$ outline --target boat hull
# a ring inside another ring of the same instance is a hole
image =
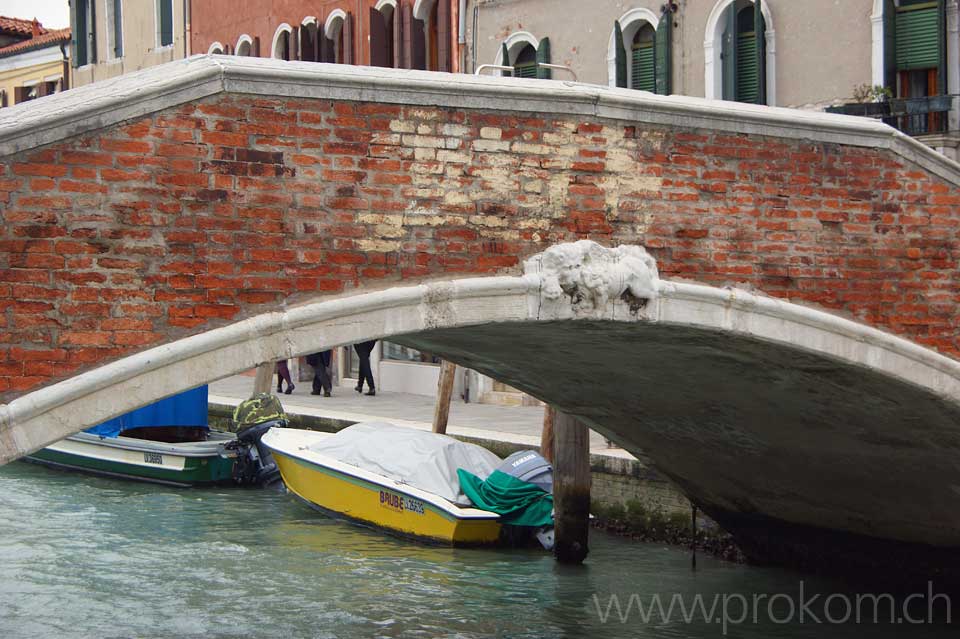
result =
[[[304,501],[324,512],[407,537],[454,546],[494,545],[500,541],[501,527],[498,515],[471,508],[460,508],[440,498],[392,481],[337,462],[279,445],[275,438],[268,435],[262,440],[270,449],[288,489]]]
[[[218,449],[220,444],[229,439],[183,444],[168,444],[130,438],[102,438],[84,433],[67,438],[27,456],[26,461],[61,469],[66,469],[119,478],[184,487],[230,482],[232,477],[233,460],[220,456]]]

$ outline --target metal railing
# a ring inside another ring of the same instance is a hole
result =
[[[475,71],[475,75],[481,75],[483,71],[490,69],[502,71],[509,71],[511,75],[515,72],[515,68],[511,66],[492,64],[480,64]],[[538,62],[536,66],[556,70],[562,70],[568,72],[572,77],[574,82],[579,81],[576,74],[569,66],[547,63],[542,63]]]
[[[877,118],[911,136],[949,132],[949,115],[956,95],[937,95],[912,98],[895,98],[881,102],[848,104],[827,108],[828,112]]]

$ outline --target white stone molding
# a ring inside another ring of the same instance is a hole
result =
[[[218,41],[214,41],[209,47],[207,53],[211,55],[218,55],[224,53],[224,48],[223,44]]]
[[[509,60],[505,61],[502,60],[502,47],[498,47],[495,56],[495,65],[511,66],[516,57],[526,44],[532,45],[534,49],[539,49],[539,40],[529,32],[523,31],[517,31],[509,35],[502,43],[506,45],[508,52]]]
[[[248,57],[253,55],[253,38],[247,34],[242,34],[238,39],[234,49],[234,55],[242,57]]]
[[[273,37],[271,47],[271,58],[276,59],[281,59],[279,56],[278,46],[283,33],[287,33],[289,37],[293,30],[291,25],[287,23],[283,23],[278,26]],[[294,43],[290,43],[292,47]]]
[[[643,92],[563,81],[501,78],[346,65],[293,65],[265,58],[198,55],[65,91],[38,101],[0,109],[0,158],[220,93],[237,93],[277,98],[290,97],[360,101],[504,112],[528,112],[592,118],[627,124],[680,127],[890,150],[904,162],[913,163],[960,187],[960,164],[881,122],[858,117],[712,100],[677,95],[659,96]]]
[[[324,24],[324,33],[327,38],[335,41],[341,32],[343,23],[346,19],[346,14],[343,10],[338,8],[332,11],[328,16]]]

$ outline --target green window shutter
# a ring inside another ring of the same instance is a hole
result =
[[[753,33],[738,34],[737,43],[736,100],[742,102],[754,103],[758,102],[758,94],[759,90],[756,48],[756,41]]]
[[[761,104],[766,104],[766,92],[765,75],[766,71],[765,58],[765,21],[762,14],[762,0],[754,0],[754,26],[756,78],[757,87],[756,96],[756,103]]]
[[[897,83],[896,40],[896,7],[895,0],[884,0],[883,21],[884,37],[883,35],[884,51],[884,85],[892,91],[896,91]]]
[[[97,24],[96,15],[96,2],[93,0],[87,0],[86,5],[88,9],[88,21],[86,24],[86,28],[88,39],[88,63],[96,63],[98,59],[97,52],[96,34],[97,32],[95,26]]]
[[[615,21],[614,39],[615,55],[615,85],[618,87],[627,87],[627,72],[626,51],[624,46],[622,29],[619,21]]]
[[[663,95],[671,94],[672,56],[672,31],[673,15],[671,10],[667,9],[662,14],[655,34],[655,58],[653,66],[655,70],[655,93]],[[666,7],[671,6],[667,3]]]
[[[654,59],[654,47],[651,43],[644,45],[634,45],[632,50],[631,83],[633,89],[655,92],[656,86]]]
[[[722,40],[722,100],[736,100],[737,54],[737,25],[735,5],[731,4],[726,11],[726,27]]]
[[[71,66],[75,68],[86,64],[86,56],[85,21],[86,13],[81,8],[83,0],[73,0],[70,4],[71,46]]]
[[[160,46],[167,46],[173,44],[173,11],[172,0],[160,0],[159,14],[160,30]]]
[[[510,62],[509,51],[505,43],[502,43],[501,48],[501,65],[506,66],[510,66]],[[509,76],[511,72],[504,70],[500,74],[504,76]],[[514,71],[513,75],[516,75]]]
[[[536,52],[536,61],[538,64],[543,63],[549,64],[551,62],[550,55],[550,42],[548,37],[544,37],[540,42]],[[552,79],[552,69],[537,66],[535,77],[539,79]]]
[[[114,56],[117,58],[123,57],[123,46],[122,13],[121,0],[113,0],[113,14]]]
[[[941,59],[941,38],[938,31],[939,23],[939,8],[937,2],[900,7],[896,15],[896,63],[898,70],[924,69],[938,67]]]

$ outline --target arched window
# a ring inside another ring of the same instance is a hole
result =
[[[537,78],[537,64],[536,49],[528,43],[520,51],[515,58],[512,65],[514,68],[513,76],[524,78]]]
[[[615,22],[608,44],[608,80],[610,85],[643,90],[668,95],[671,91],[671,75],[673,4],[665,3],[659,18],[650,10],[643,8],[631,9]]]
[[[292,35],[293,28],[288,24],[284,23],[279,26],[275,33],[271,50],[271,57],[276,59],[289,60],[295,59],[295,45]]]
[[[398,67],[395,43],[395,32],[399,26],[395,0],[381,0],[376,6],[369,9],[370,56],[370,65],[384,67]]]
[[[238,40],[235,47],[235,55],[240,56],[251,56],[256,55],[254,48],[254,40],[249,35],[243,34]]]
[[[517,32],[510,35],[501,45],[495,64],[505,66],[513,66],[513,71],[501,71],[502,75],[506,76],[551,79],[551,69],[540,65],[543,63],[550,64],[550,43],[549,38],[536,39],[532,34],[525,32]]]
[[[647,24],[637,30],[632,42],[631,50],[630,87],[636,89],[652,92],[656,92],[655,71],[655,39],[656,33],[651,25]]]
[[[749,103],[762,104],[766,102],[764,80],[764,49],[763,34],[765,30],[762,16],[758,6],[746,0],[731,5],[727,10],[726,25],[723,36],[723,47],[721,55],[723,60],[723,99]]]
[[[417,0],[412,10],[410,67],[423,70],[450,71],[449,20],[449,3],[437,0]]]
[[[320,61],[320,41],[318,37],[319,31],[316,18],[312,17],[307,17],[302,21],[299,33],[299,42],[300,52],[299,59],[305,61]]]
[[[321,52],[321,61],[334,63],[353,64],[354,59],[353,40],[353,17],[351,13],[336,9],[328,15],[322,31]]]
[[[219,55],[224,54],[224,46],[220,42],[216,41],[210,45],[208,50],[208,54],[212,54]]]
[[[760,0],[718,0],[707,21],[707,34],[704,42],[705,64],[705,97],[771,105],[775,105],[775,39],[768,2]]]

